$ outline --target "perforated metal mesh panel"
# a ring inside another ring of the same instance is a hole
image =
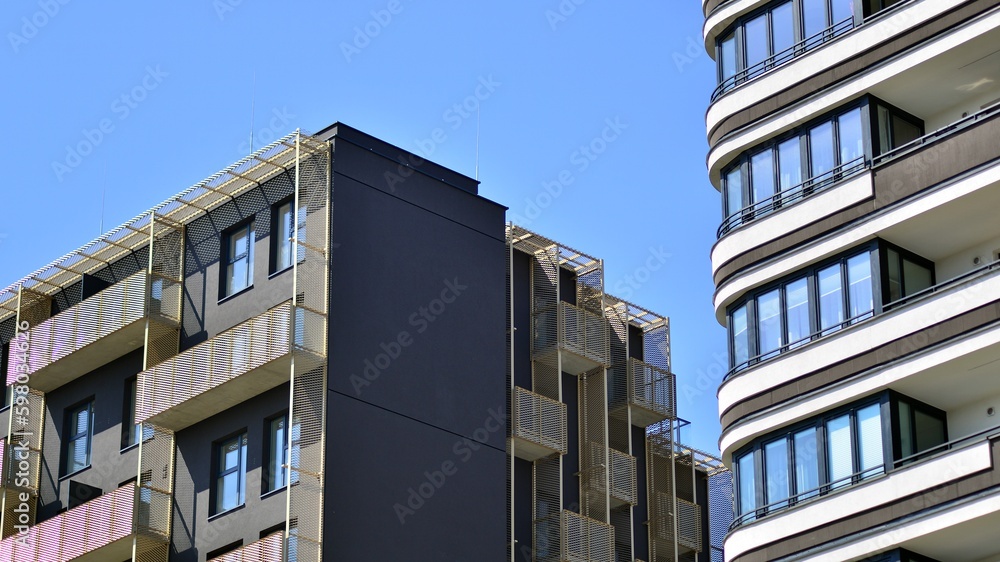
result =
[[[35,521],[42,466],[42,451],[44,424],[45,400],[44,393],[29,388],[27,393],[15,393],[14,403],[7,413],[9,417],[9,431],[4,442],[2,463],[7,472],[1,472],[0,488],[4,488],[2,511],[0,515],[0,527],[3,539],[17,533],[15,526],[26,523],[14,509],[23,509],[19,496],[23,491],[29,494],[26,517],[28,525],[33,525]]]
[[[273,562],[282,560],[283,532],[275,532],[259,540],[244,546],[240,548],[209,560],[209,562]]]
[[[561,517],[564,537],[565,537],[561,562],[614,562],[614,529],[610,524],[595,520],[568,510],[564,510]]]
[[[579,418],[581,513],[588,517],[605,523],[609,522],[609,499],[608,495],[609,465],[607,434],[607,405],[605,372],[602,367],[581,375],[579,382]]]
[[[672,420],[667,420],[646,435],[647,468],[647,486],[649,513],[649,538],[650,562],[675,562],[678,549],[675,539],[675,512],[676,508],[675,475],[676,469],[675,464],[674,447],[672,441]]]
[[[709,530],[712,562],[722,562],[724,541],[727,532],[734,519],[733,500],[733,483],[731,470],[720,470],[709,476],[708,484],[709,506]]]
[[[560,520],[562,509],[562,493],[561,476],[562,466],[561,455],[536,460],[533,465],[533,560],[540,562],[559,561],[563,547]]]
[[[513,436],[524,439],[550,450],[554,453],[563,454],[567,453],[567,423],[566,404],[529,391],[519,387],[514,387],[513,413],[512,418],[514,423]]]
[[[290,416],[294,427],[299,427],[299,455],[291,455],[290,466],[296,486],[289,484],[287,506],[288,513],[285,557],[300,562],[312,561],[319,562],[323,559],[322,547],[327,377],[326,361],[316,362],[315,357],[326,358],[329,264],[328,259],[330,208],[330,149],[327,143],[303,135],[296,138],[298,161],[295,179],[295,224],[305,224],[305,229],[298,229],[292,241],[295,255],[293,305],[297,308],[293,318],[294,347],[290,391]]]

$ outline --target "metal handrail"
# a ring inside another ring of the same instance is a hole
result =
[[[786,63],[839,36],[854,28],[854,20],[852,16],[798,42],[791,46],[722,80],[711,95],[710,102],[714,102],[725,93],[759,76],[768,71],[781,66]]]
[[[784,499],[758,507],[739,516],[730,524],[727,533],[735,530],[751,521],[755,521],[770,514],[782,512],[803,502],[841,490],[849,489],[853,485],[885,473],[886,466],[891,471],[901,468],[905,465],[913,467],[915,462],[922,463],[938,458],[949,452],[1000,437],[1000,425],[993,427],[946,442],[912,455],[860,471],[840,479],[794,495]]]
[[[936,293],[980,276],[994,269],[1000,268],[1000,260],[995,260],[925,289],[883,305],[881,311],[869,311],[844,321],[837,325],[813,333],[799,340],[785,344],[774,350],[750,358],[731,368],[723,378],[724,382],[750,367],[772,359],[794,348],[801,347],[809,342],[834,333],[839,333],[841,329],[860,323],[865,320],[877,317],[890,311],[902,308],[916,301],[922,300]]]
[[[717,231],[717,238],[721,238],[732,230],[784,206],[803,199],[858,173],[869,168],[869,162],[865,156],[861,156],[808,179],[799,184],[783,190],[763,200],[749,205],[726,217]]]
[[[1000,113],[1000,102],[987,107],[907,143],[888,151],[873,158],[872,166],[876,167],[910,153],[926,145],[970,127],[980,121]]]

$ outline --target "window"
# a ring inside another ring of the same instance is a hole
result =
[[[306,206],[300,206],[298,214],[298,227],[295,229],[295,214],[293,210],[294,200],[277,205],[273,214],[274,233],[273,235],[271,272],[277,272],[292,266],[293,262],[293,246],[292,241],[293,235],[300,241],[304,241],[306,236],[305,232],[307,211]],[[304,257],[304,248],[298,247],[298,259],[300,263]]]
[[[267,453],[268,460],[266,478],[264,482],[264,493],[270,492],[285,487],[289,481],[290,466],[297,466],[299,462],[301,424],[297,422],[293,423],[289,431],[287,413],[267,420],[267,433],[269,437]],[[291,472],[291,478],[292,484],[298,481],[298,472]]]
[[[717,65],[719,84],[714,97],[779,65],[853,28],[854,24],[854,0],[779,0],[738,19],[717,41]]]
[[[923,135],[922,121],[871,96],[867,96],[817,120],[749,149],[738,156],[722,170],[721,178],[725,219],[718,236],[747,221],[755,219],[834,183],[865,167],[870,159]]]
[[[944,412],[893,391],[888,391],[784,429],[762,436],[734,454],[737,507],[743,523],[766,514],[839,489],[848,487],[897,467],[895,461],[922,451],[927,451],[948,441]]]
[[[91,462],[91,444],[93,433],[93,400],[67,410],[65,416],[65,430],[63,458],[63,475],[72,474],[90,466]]]
[[[139,424],[135,422],[136,410],[137,384],[137,377],[132,377],[126,381],[125,385],[123,414],[122,425],[122,441],[121,445],[123,449],[139,443]]]
[[[834,333],[849,324],[861,321],[874,315],[876,306],[875,295],[879,294],[873,274],[873,259],[877,254],[872,244],[848,255],[792,275],[789,279],[760,288],[730,309],[731,368],[735,371],[805,344],[812,338]],[[813,302],[818,305],[814,311]]]
[[[243,505],[245,501],[246,467],[247,455],[247,434],[243,433],[237,436],[216,444],[216,477],[214,511],[215,515]]]
[[[237,228],[225,236],[225,255],[223,260],[226,265],[224,280],[224,291],[222,296],[228,296],[240,291],[252,285],[253,279],[254,244],[254,226],[252,221]]]
[[[895,247],[888,247],[883,250],[882,260],[884,264],[882,274],[886,280],[886,285],[883,291],[883,301],[890,304],[929,288],[935,284],[933,263],[901,248]]]

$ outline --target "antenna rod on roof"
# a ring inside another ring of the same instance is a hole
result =
[[[251,108],[250,136],[249,148],[250,147],[249,153],[253,155],[254,127],[255,103],[255,96],[256,74],[254,68],[253,74],[253,78]]]
[[[475,174],[475,178],[478,182],[479,172],[479,161],[480,139],[480,123],[481,103],[477,105],[477,126],[476,149]]]
[[[102,197],[100,218],[99,229],[99,235],[102,235],[104,232],[103,221],[104,223],[105,204],[107,172],[107,161],[105,158],[104,165],[104,169],[102,191]]]

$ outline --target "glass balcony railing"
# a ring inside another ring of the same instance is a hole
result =
[[[21,367],[23,373],[31,377],[31,386],[45,392],[58,387],[96,368],[143,346],[147,318],[175,327],[179,321],[181,285],[162,277],[139,272],[109,287],[31,328],[28,337],[29,344],[26,356],[26,371]],[[7,374],[7,384],[16,380],[15,361],[10,361]]]
[[[129,484],[42,522],[29,528],[25,534],[9,537],[0,542],[0,560],[13,560],[29,562],[64,562],[87,555],[94,560],[122,560],[132,557],[133,538],[140,538],[135,543],[140,554],[156,549],[162,549],[169,540],[168,524],[171,502],[170,495],[147,488],[138,488],[133,484]],[[137,515],[141,524],[135,524]]]
[[[175,431],[182,429],[289,380],[292,356],[295,355],[296,369],[304,372],[321,364],[326,352],[325,316],[292,305],[289,300],[169,359],[138,375],[137,420]]]
[[[515,387],[513,401],[513,439],[514,455],[525,460],[533,461],[554,454],[567,454],[567,415],[566,404],[519,387]]]

